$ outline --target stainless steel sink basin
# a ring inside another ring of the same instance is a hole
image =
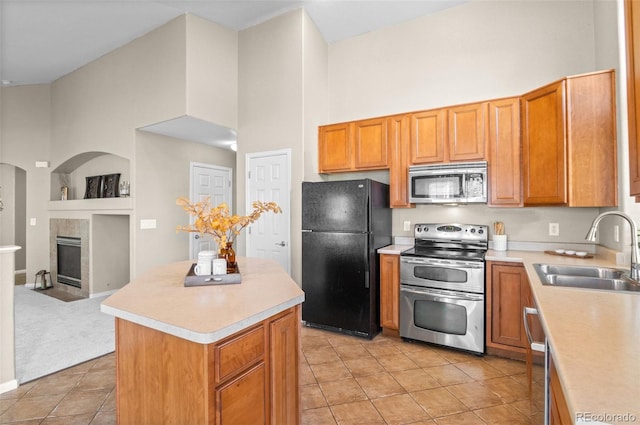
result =
[[[599,267],[560,265],[534,264],[534,267],[540,278],[543,285],[551,285],[567,287],[616,291],[635,292],[640,293],[640,283],[629,278],[624,271],[616,269],[604,267]]]

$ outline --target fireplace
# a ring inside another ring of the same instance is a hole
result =
[[[56,236],[57,254],[57,282],[76,287],[81,289],[81,237]]]

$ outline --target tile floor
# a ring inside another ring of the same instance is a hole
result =
[[[380,335],[370,341],[359,338],[302,327],[301,394],[302,424],[448,424],[537,424],[543,424],[543,369],[537,365],[534,370],[534,387],[532,401],[528,400],[527,377],[524,363],[491,356],[482,357],[418,343],[407,343],[398,338]],[[17,389],[0,395],[0,424],[27,425],[115,425],[115,357],[113,353],[22,385]]]

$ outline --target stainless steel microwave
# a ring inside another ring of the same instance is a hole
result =
[[[452,163],[409,167],[409,176],[408,180],[409,190],[409,199],[411,203],[487,203],[487,161]]]

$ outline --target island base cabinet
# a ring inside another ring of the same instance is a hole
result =
[[[571,425],[573,421],[569,412],[556,368],[553,360],[553,356],[550,356],[549,363],[549,425]]]
[[[300,423],[299,392],[300,306],[295,306],[220,341],[210,344],[200,344],[118,318],[116,318],[116,377],[117,423],[121,425],[201,424],[205,425],[262,424],[296,424]]]

